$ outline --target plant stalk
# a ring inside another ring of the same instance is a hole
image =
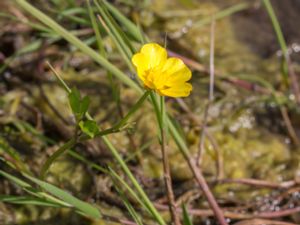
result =
[[[161,137],[161,148],[163,164],[164,178],[165,186],[167,193],[169,208],[170,213],[173,221],[175,225],[181,225],[180,219],[176,212],[177,211],[177,207],[175,201],[175,199],[172,186],[172,181],[170,172],[169,161],[166,146],[166,130],[167,125],[165,122],[165,105],[164,98],[165,97],[161,96],[161,118],[160,122],[158,117],[157,119],[161,125],[160,127]]]

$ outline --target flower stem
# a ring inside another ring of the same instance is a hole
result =
[[[160,124],[161,142],[161,149],[163,162],[164,178],[165,185],[167,193],[168,200],[170,213],[173,221],[175,225],[181,225],[179,217],[176,212],[176,208],[177,208],[175,201],[174,193],[173,192],[172,183],[169,164],[168,155],[166,149],[166,136],[167,124],[165,120],[166,116],[165,107],[165,101],[163,96],[161,96],[161,109],[160,107],[161,116],[160,118],[156,118],[158,119]]]

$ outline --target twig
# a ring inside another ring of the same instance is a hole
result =
[[[102,214],[103,219],[107,221],[110,221],[120,223],[124,225],[136,225],[138,224],[132,221],[128,221],[130,220],[115,217],[110,215]]]
[[[289,209],[279,210],[280,211],[265,212],[254,214],[254,216],[261,218],[276,218],[290,215],[295,213],[300,212],[300,206],[297,207]]]
[[[278,211],[265,212],[259,213],[249,214],[251,213],[242,213],[227,211],[224,210],[224,214],[227,218],[234,219],[244,219],[263,218],[268,219],[279,218],[285,216],[287,216],[300,212],[300,206],[291,209],[287,209]],[[191,209],[187,209],[190,215],[192,216],[211,217],[215,215],[213,211],[209,209],[193,209],[189,208]],[[159,204],[155,204],[156,207],[160,210],[168,210],[168,206]],[[177,209],[178,214],[179,213],[183,213],[181,209]]]
[[[216,140],[215,139],[211,133],[206,129],[205,131],[208,139],[213,147],[213,148],[216,153],[216,165],[217,175],[217,179],[222,179],[224,176],[224,167],[223,158],[219,147]],[[191,111],[187,105],[182,99],[178,98],[176,100],[180,107],[186,112],[188,117],[198,126],[201,127],[202,125],[199,118]]]
[[[206,130],[206,135],[211,144],[213,148],[216,153],[216,172],[217,170],[216,177],[218,179],[223,179],[224,177],[224,164],[223,155],[221,154],[221,150],[215,138],[207,131]]]
[[[298,81],[299,81],[296,74],[295,73],[291,59],[288,53],[286,56],[286,58],[288,69],[288,73],[291,81],[291,85],[293,92],[295,96],[296,101],[299,106],[300,103],[300,89]]]
[[[298,138],[295,130],[289,117],[288,112],[285,106],[281,106],[280,109],[280,111],[281,113],[285,124],[289,135],[293,141],[295,145],[296,144],[298,147],[300,144],[300,142]]]
[[[279,189],[287,189],[292,187],[296,185],[297,183],[297,182],[293,180],[287,181],[280,183],[276,183],[263,180],[260,180],[248,178],[243,178],[239,179],[225,179],[216,181],[220,184],[225,183],[234,183],[246,185],[249,185],[262,188]]]
[[[213,96],[214,74],[214,32],[215,24],[214,19],[213,19],[211,27],[211,34],[210,57],[210,80],[209,97],[209,101],[208,105],[206,109],[205,116],[202,128],[202,133],[200,142],[200,146],[196,160],[192,159],[191,157],[187,157],[188,162],[191,169],[197,182],[201,188],[206,198],[216,217],[218,221],[221,225],[227,225],[224,215],[216,200],[211,191],[203,175],[202,171],[200,167],[200,161],[203,150],[203,146],[205,135],[205,130],[208,113],[209,106],[210,104],[213,100]]]
[[[188,155],[184,155],[185,159],[186,159],[191,170],[196,180],[204,194],[218,221],[221,225],[227,225],[224,215],[218,204],[209,187],[202,173],[201,169],[197,165],[199,160],[196,161],[196,160],[192,158]],[[214,68],[213,63],[214,65],[213,59],[213,55],[212,53],[211,55],[210,72],[211,76],[210,87],[213,86],[214,82]],[[213,54],[214,45],[212,42],[214,42],[214,21],[212,24],[211,50]],[[210,98],[213,98],[213,90],[214,89],[210,88]],[[203,126],[203,131],[204,134],[205,132],[204,126]]]
[[[298,225],[294,223],[293,223],[278,221],[262,219],[252,219],[248,220],[244,220],[236,223],[233,225],[263,225],[261,224],[268,225]]]
[[[254,83],[248,82],[250,81],[243,80],[236,78],[225,76],[219,71],[215,70],[214,72],[216,76],[223,80],[236,86],[247,90],[263,94],[271,94],[270,90],[266,89],[266,88]],[[168,55],[180,58],[183,62],[193,69],[199,72],[206,74],[210,74],[210,72],[208,68],[194,60],[173,52],[172,51],[168,51]]]
[[[211,28],[210,47],[210,75],[209,90],[209,94],[207,106],[206,105],[204,116],[202,127],[202,131],[200,137],[199,147],[197,156],[196,160],[198,168],[201,165],[202,157],[203,159],[204,147],[207,121],[208,119],[208,114],[210,106],[212,103],[214,99],[214,94],[213,96],[214,90],[214,50],[215,22],[214,17],[212,20]]]
[[[228,224],[225,219],[224,214],[222,210],[219,206],[208,185],[205,179],[201,170],[197,165],[194,159],[190,158],[189,157],[188,162],[190,167],[196,180],[204,194],[212,210],[218,221],[221,225],[226,225]]]
[[[212,208],[215,215],[218,219],[221,225],[222,224],[227,224],[226,222],[222,211],[218,205],[207,184],[204,178],[201,170],[196,164],[193,159],[189,158],[186,158],[187,161],[191,170],[192,171],[197,182],[200,186],[209,203]],[[184,103],[185,102],[181,101],[181,105],[182,107],[188,114],[193,120],[195,122],[201,126],[201,125],[198,119],[189,109]],[[222,166],[224,164],[217,162],[218,165]],[[218,160],[220,160],[223,158],[219,155]],[[207,136],[212,139],[211,135]],[[216,153],[220,155],[219,151]],[[221,223],[221,221],[223,222],[225,223]]]
[[[179,58],[186,64],[190,67],[199,72],[207,73],[209,72],[207,68],[203,65],[197,62],[196,61],[184,56],[169,50],[168,51],[168,55],[170,55],[170,56]]]

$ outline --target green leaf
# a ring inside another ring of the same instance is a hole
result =
[[[35,178],[30,176],[26,174],[25,176],[33,182],[35,183],[45,190],[62,200],[68,203],[74,207],[79,211],[88,216],[97,219],[101,217],[101,215],[98,209],[87,203],[82,201],[68,193],[61,189],[53,185]]]
[[[90,100],[88,96],[86,96],[81,100],[80,105],[80,115],[83,116],[87,111],[90,104]]]
[[[69,204],[54,197],[44,192],[39,191],[41,190],[36,190],[29,184],[21,179],[9,174],[1,170],[0,169],[0,174],[17,185],[23,188],[23,190],[32,195],[38,198],[54,204],[57,204],[61,206],[67,207],[71,207],[72,205]]]
[[[186,225],[193,225],[192,219],[190,217],[188,213],[185,205],[183,204],[182,203],[183,218],[183,224]]]
[[[96,136],[99,132],[99,128],[97,124],[94,120],[87,120],[85,121],[80,121],[79,124],[80,129],[81,127],[82,132],[83,132],[88,135],[88,136],[92,138]]]
[[[24,188],[30,188],[31,186],[31,185],[14,176],[7,173],[2,170],[0,170],[0,175],[4,176],[4,177],[20,186]]]
[[[9,145],[9,144],[4,138],[0,137],[0,154],[2,154],[2,152],[7,154],[15,160],[20,163],[22,163],[21,157],[17,151]]]
[[[76,114],[80,114],[81,108],[81,100],[80,93],[76,88],[72,88],[71,92],[68,97],[69,97],[69,102],[73,113]]]
[[[87,111],[90,104],[90,100],[88,96],[85,96],[82,100],[81,97],[79,90],[75,88],[72,88],[71,92],[69,94],[69,101],[72,111],[73,112],[75,116],[77,121],[81,120]]]
[[[0,195],[0,202],[5,202],[13,204],[30,205],[48,206],[51,207],[61,207],[61,205],[50,201],[44,200],[46,199],[41,199],[29,196],[18,196],[4,195]]]

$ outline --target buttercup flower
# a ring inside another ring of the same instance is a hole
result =
[[[191,72],[183,62],[178,58],[173,57],[167,58],[167,53],[166,49],[155,43],[148,43],[143,46],[139,52],[135,54],[132,58],[132,62],[136,68],[138,76],[144,84],[145,88],[154,90],[159,94],[163,96],[178,97],[185,97],[189,95],[192,89],[192,85],[186,82],[192,77]]]

